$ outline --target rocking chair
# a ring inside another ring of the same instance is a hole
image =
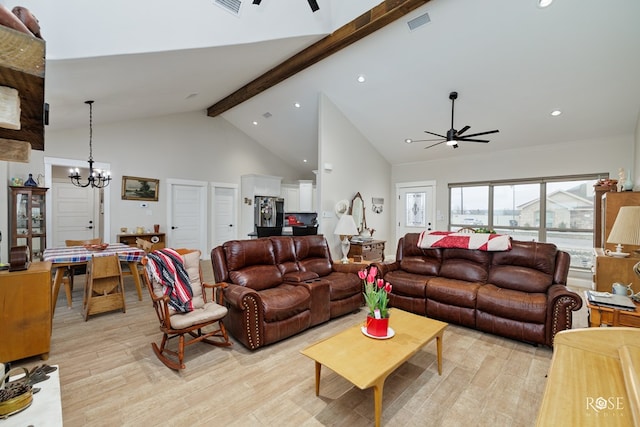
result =
[[[227,315],[227,308],[222,305],[222,290],[227,284],[208,284],[202,282],[202,273],[200,265],[200,250],[178,249],[175,251],[181,255],[186,270],[188,274],[193,297],[193,311],[183,313],[175,311],[169,304],[170,299],[168,295],[164,295],[163,285],[152,278],[147,272],[142,276],[151,297],[160,325],[163,335],[160,345],[153,342],[152,347],[159,360],[171,369],[178,370],[185,368],[184,359],[184,350],[186,346],[202,341],[212,345],[224,347],[232,346],[222,320]],[[177,351],[171,350],[167,347],[168,341],[173,338],[178,338]],[[212,289],[212,295],[211,302],[207,302],[206,288]],[[146,268],[150,260],[146,256],[141,262]]]

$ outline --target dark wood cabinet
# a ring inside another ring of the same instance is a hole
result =
[[[10,221],[9,238],[9,243],[10,247],[19,246],[28,246],[30,250],[30,260],[40,260],[46,245],[46,219],[45,196],[48,188],[36,187],[18,187],[10,186],[11,198],[9,210]]]
[[[355,262],[368,261],[377,261],[384,262],[384,255],[385,241],[379,240],[370,240],[372,241],[356,242],[351,242],[350,250],[348,254],[348,258],[352,258]]]

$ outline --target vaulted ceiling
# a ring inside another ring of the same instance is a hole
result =
[[[636,0],[557,0],[548,8],[539,8],[536,0],[431,0],[378,30],[293,75],[219,113],[222,117],[306,174],[317,167],[318,95],[325,94],[390,163],[396,164],[591,139],[603,140],[615,135],[633,135],[640,108],[640,25],[640,3]],[[51,129],[86,125],[85,99],[97,99],[94,124],[188,111],[206,111],[230,95],[239,100],[237,91],[302,50],[328,37],[340,37],[331,33],[380,3],[413,5],[416,1],[366,1],[318,0],[319,10],[311,13],[305,0],[264,0],[259,6],[243,0],[237,17],[222,9],[214,0],[175,5],[164,0],[132,8],[125,0],[110,2],[111,9],[119,12],[124,18],[109,20],[101,6],[36,0],[20,2],[39,16],[48,54],[45,100],[51,105]],[[426,139],[425,130],[444,134],[450,126],[450,91],[458,91],[455,128],[471,125],[469,133],[498,128],[488,144],[464,143],[456,151],[443,144],[425,151],[426,143],[405,144],[405,138]],[[66,20],[60,10],[61,3],[82,14],[82,21]],[[408,23],[418,17],[429,22],[412,29]],[[196,35],[190,44],[183,41],[181,36]],[[549,115],[554,108],[563,111],[559,117]],[[360,74],[367,78],[363,84],[355,80]],[[120,37],[124,33],[138,34],[133,38]],[[109,44],[125,47],[109,51]],[[89,54],[93,42],[96,55]]]

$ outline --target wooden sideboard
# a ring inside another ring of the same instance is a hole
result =
[[[385,241],[381,240],[370,240],[372,241],[356,242],[351,242],[348,258],[352,258],[355,262],[366,261],[377,261],[384,262],[384,257]]]
[[[627,285],[631,283],[634,293],[640,292],[639,278],[633,271],[633,267],[636,263],[640,262],[640,258],[633,256],[622,258],[614,257],[605,255],[604,250],[599,248],[594,249],[596,258],[594,268],[594,276],[595,290],[605,292],[612,292],[612,287],[613,283],[618,282]]]
[[[43,360],[48,359],[52,325],[52,303],[51,262],[32,262],[27,270],[16,271],[12,272],[0,271],[0,308],[0,322],[2,330],[2,339],[0,339],[0,361],[9,362],[40,354]]]
[[[166,247],[165,233],[143,233],[139,234],[121,234],[117,235],[118,242],[126,244],[130,246],[137,247],[136,239],[139,238],[152,242],[153,246],[151,250],[156,250],[161,249]]]

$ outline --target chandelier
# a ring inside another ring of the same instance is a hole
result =
[[[85,103],[89,105],[90,116],[89,114],[89,157],[88,161],[89,165],[89,175],[85,184],[81,184],[81,177],[78,168],[70,169],[70,173],[69,177],[74,185],[80,187],[104,188],[104,187],[108,186],[111,180],[110,172],[93,168],[92,145],[92,108],[93,100],[85,101]]]

